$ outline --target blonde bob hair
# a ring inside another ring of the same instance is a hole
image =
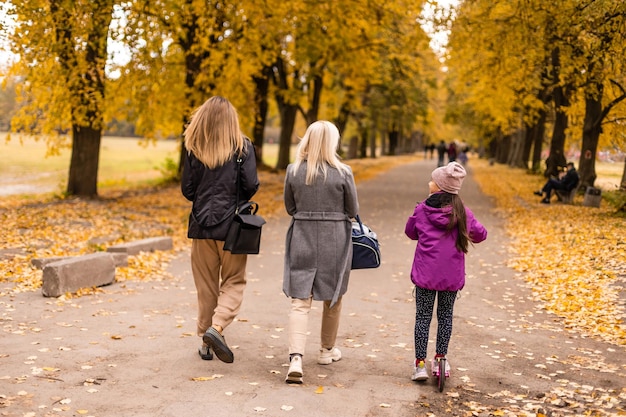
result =
[[[191,120],[184,132],[184,145],[187,151],[191,153],[206,166],[211,169],[222,166],[232,158],[234,154],[240,155],[245,151],[244,137],[241,132],[237,112],[233,105],[225,98],[218,96],[212,96],[192,113]]]
[[[307,129],[297,148],[295,160],[293,164],[293,173],[297,172],[301,164],[306,161],[307,165],[305,184],[309,185],[313,183],[318,175],[323,175],[326,179],[328,166],[334,167],[341,173],[345,175],[350,172],[350,168],[340,161],[337,151],[340,135],[336,126],[332,122],[320,120],[311,124]]]

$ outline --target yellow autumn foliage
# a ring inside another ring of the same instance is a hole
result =
[[[541,188],[546,180],[541,176],[531,176],[521,169],[514,169],[500,165],[489,166],[486,161],[472,161],[472,171],[483,192],[495,199],[498,211],[505,219],[506,230],[512,238],[509,266],[521,272],[531,287],[536,300],[540,302],[542,307],[562,318],[566,328],[590,336],[598,337],[612,343],[626,345],[626,326],[624,322],[624,309],[619,299],[619,291],[623,291],[623,283],[618,280],[626,274],[626,220],[614,214],[614,209],[603,204],[600,208],[584,207],[579,195],[574,205],[555,203],[543,206],[532,192]]]

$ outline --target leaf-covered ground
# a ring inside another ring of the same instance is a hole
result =
[[[614,216],[612,208],[603,204],[601,208],[583,207],[580,195],[574,205],[553,204],[549,206],[541,205],[531,192],[541,186],[543,178],[501,166],[489,166],[485,161],[472,160],[471,165],[474,176],[486,194],[494,198],[512,240],[509,264],[528,280],[540,307],[555,312],[572,331],[622,346],[626,343],[624,322],[624,281],[626,273],[625,219]],[[158,252],[129,257],[129,267],[116,269],[116,280],[163,281],[163,287],[167,287],[166,267],[178,251],[188,248],[186,225],[189,206],[176,186],[162,188],[131,190],[105,190],[100,200],[12,199],[0,200],[0,221],[4,238],[0,243],[0,281],[5,289],[0,296],[22,291],[35,291],[41,288],[41,272],[30,265],[31,258],[74,255],[103,250],[115,244],[153,236],[172,236],[176,248],[171,252]],[[461,376],[462,385],[448,387],[444,396],[433,402],[421,398],[407,405],[415,415],[438,416],[448,415],[471,416],[508,416],[624,415],[625,388],[617,386],[610,390],[566,380],[564,374],[568,367],[591,369],[601,372],[618,372],[602,362],[600,353],[580,350],[579,354],[565,358],[549,356],[542,362],[540,353],[517,352],[501,338],[481,346],[494,358],[526,355],[537,370],[536,378],[555,381],[549,390],[537,395],[522,385],[522,390],[507,386],[496,392],[480,392],[469,376]],[[255,198],[267,218],[281,214],[283,177],[280,173],[260,172],[262,188]],[[350,161],[358,183],[393,165],[410,161],[416,157],[398,157]],[[29,397],[31,393],[21,389],[15,397],[0,397],[0,408]],[[5,331],[17,334],[32,323],[17,323],[6,326]],[[214,374],[193,379],[199,383],[212,384],[222,376]],[[59,368],[46,366],[41,369],[53,382]],[[77,300],[68,299],[98,290],[86,289],[76,294],[65,294],[69,306]],[[70,397],[58,400],[58,410],[70,409]],[[381,414],[394,405],[391,398],[380,404]],[[98,381],[85,380],[93,390]],[[324,395],[322,386],[315,388],[315,394]],[[34,363],[36,357],[34,353],[24,364]],[[89,414],[77,406],[75,414]],[[291,405],[283,405],[281,411],[289,412]],[[116,334],[106,336],[114,340],[122,338]],[[117,314],[102,309],[102,314]],[[59,326],[73,325],[60,321]],[[33,367],[33,375],[41,370]],[[7,303],[7,312],[13,308]],[[455,368],[461,373],[467,369]],[[254,412],[264,412],[261,407]]]
[[[472,164],[473,173],[484,193],[495,198],[499,211],[506,219],[507,230],[514,238],[510,266],[524,273],[543,307],[563,318],[567,326],[588,335],[621,345],[626,345],[626,326],[624,322],[624,283],[626,275],[626,219],[615,215],[612,208],[604,204],[599,208],[582,206],[582,196],[578,196],[574,205],[559,204],[541,205],[532,192],[542,186],[543,177],[528,175],[522,170],[495,165],[491,166],[484,161],[474,160]],[[190,205],[182,196],[177,185],[160,188],[129,190],[106,190],[98,200],[5,198],[0,201],[0,222],[3,232],[3,240],[0,247],[0,280],[15,283],[8,292],[34,290],[41,288],[41,271],[31,266],[30,259],[84,254],[104,250],[111,245],[154,236],[172,236],[176,251],[187,246],[186,223]],[[167,278],[166,266],[175,253],[157,252],[130,257],[128,267],[117,268],[116,280],[158,280]],[[259,173],[262,187],[254,199],[260,204],[264,216],[269,218],[282,211],[283,174],[264,171]],[[413,157],[384,157],[382,158],[350,161],[358,183],[395,164],[408,162]],[[86,289],[76,294],[67,294],[66,298],[97,290]]]
[[[505,216],[508,231],[514,238],[510,266],[524,273],[543,307],[563,318],[568,326],[587,335],[621,345],[626,344],[626,326],[624,322],[624,285],[626,275],[626,219],[614,215],[614,210],[605,204],[598,208],[582,206],[582,196],[578,196],[574,205],[559,204],[541,205],[532,192],[542,186],[543,177],[527,175],[523,170],[488,164],[476,159],[472,164],[474,178],[478,181],[484,193],[495,198],[500,213]],[[31,266],[30,259],[84,254],[103,250],[115,244],[156,236],[172,236],[176,251],[187,247],[186,224],[190,204],[183,198],[177,185],[160,188],[103,191],[99,200],[3,198],[0,202],[0,222],[3,232],[3,239],[0,245],[0,280],[15,283],[9,292],[35,290],[41,288],[41,271]],[[167,278],[166,266],[175,253],[157,252],[130,257],[128,267],[117,268],[116,280],[159,280]],[[283,174],[263,171],[259,173],[262,186],[254,199],[260,204],[264,216],[270,218],[283,210],[282,199]],[[383,157],[381,158],[350,161],[357,181],[362,181],[398,163],[405,163],[415,157]],[[86,289],[76,294],[67,294],[66,298],[98,290]]]
[[[542,176],[530,176],[520,169],[512,169],[505,166],[490,166],[484,161],[474,161],[473,173],[483,192],[495,199],[499,211],[506,219],[507,230],[514,239],[510,251],[511,258],[509,266],[522,272],[532,287],[534,295],[545,309],[563,318],[567,327],[590,337],[596,337],[617,345],[626,345],[626,329],[624,308],[626,273],[626,219],[615,214],[615,209],[602,202],[599,208],[583,206],[584,196],[577,196],[573,205],[558,203],[554,196],[550,205],[542,205],[532,191],[540,189],[545,181]]]
[[[169,187],[115,190],[105,189],[97,200],[70,199],[61,200],[51,197],[34,198],[8,197],[0,199],[0,222],[3,238],[0,242],[0,282],[14,283],[4,292],[0,292],[0,297],[8,292],[31,291],[41,288],[41,271],[31,265],[31,259],[81,255],[106,250],[108,246],[154,236],[172,236],[175,251],[147,253],[129,257],[128,267],[117,267],[115,280],[161,280],[167,278],[166,267],[175,254],[189,245],[186,235],[187,221],[190,205],[181,194],[179,185]],[[263,217],[270,218],[283,210],[282,195],[284,174],[261,171],[259,175],[261,187],[254,200],[259,203]],[[350,161],[357,181],[362,181],[395,164],[414,160],[409,156],[402,156]],[[65,298],[91,293],[99,290],[87,288],[74,294],[65,294]]]

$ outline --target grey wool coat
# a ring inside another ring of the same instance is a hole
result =
[[[312,185],[305,185],[306,161],[299,166],[298,172],[293,172],[293,164],[287,168],[284,190],[284,202],[287,213],[293,217],[286,236],[286,249],[283,284],[283,292],[291,298],[307,299],[312,296],[314,300],[331,301],[331,307],[347,290],[352,258],[351,229],[351,219],[357,215],[359,208],[356,189],[352,172],[342,174],[339,170],[329,166],[326,179],[321,174]]]

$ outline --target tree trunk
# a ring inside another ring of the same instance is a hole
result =
[[[566,164],[566,159],[564,155],[564,146],[566,137],[565,132],[568,127],[568,117],[564,110],[564,108],[561,104],[561,98],[555,98],[555,119],[550,147],[549,155],[546,161],[546,170],[544,174],[546,177],[557,176],[559,171],[559,167],[564,167]],[[562,96],[562,91],[555,94],[558,96]],[[556,90],[562,90],[559,86]]]
[[[353,159],[357,157],[358,143],[359,139],[357,135],[354,135],[350,137],[348,150],[347,155],[347,159]]]
[[[579,162],[579,173],[582,186],[586,186],[593,187],[596,178],[595,165],[595,159],[600,135],[602,132],[602,122],[616,105],[626,99],[626,90],[620,83],[613,79],[609,80],[612,84],[620,90],[621,94],[612,99],[605,107],[602,107],[602,102],[604,86],[602,82],[601,73],[598,69],[603,67],[601,61],[595,61],[590,64],[588,70],[588,74],[597,74],[587,86],[587,91],[585,95],[585,114],[583,126],[583,137],[580,161]],[[625,180],[623,175],[621,186],[623,189]]]
[[[626,158],[624,162],[624,167],[622,176],[620,184],[620,190],[625,191],[626,191]]]
[[[362,158],[366,158],[367,156],[367,146],[368,142],[369,132],[364,123],[360,122],[359,125],[359,130],[358,128],[360,138],[359,149],[359,157]]]
[[[520,120],[520,127],[517,132],[511,135],[511,146],[509,150],[509,155],[507,163],[510,167],[523,168],[528,167],[523,158],[523,149],[526,135],[525,130],[522,128],[523,124]],[[520,117],[521,120],[521,114]]]
[[[285,62],[282,58],[278,57],[273,65],[272,72],[272,79],[276,87],[275,96],[280,118],[281,129],[279,137],[279,148],[276,169],[286,169],[290,161],[291,144],[291,140],[299,107],[297,103],[291,103],[286,96],[287,96],[290,90],[288,80],[291,75],[288,73]]]
[[[376,131],[377,131],[374,123],[372,122],[371,128],[369,130],[369,139],[370,157],[372,158],[376,158]]]
[[[547,114],[546,110],[541,110],[539,118],[533,130],[533,154],[531,168],[532,172],[537,173],[541,172],[542,168],[542,156],[541,156],[545,134]]]
[[[108,29],[112,18],[113,8],[113,0],[100,0],[91,3],[92,11],[89,24],[90,30],[82,41],[80,49],[74,46],[75,36],[71,31],[71,23],[67,18],[68,9],[63,7],[57,2],[50,2],[51,11],[56,20],[60,65],[66,69],[68,76],[67,83],[71,96],[72,149],[66,194],[92,198],[98,196],[97,183],[100,145],[102,134],[104,100],[105,96],[104,78],[107,55]],[[76,71],[78,64],[83,58],[86,65],[78,74]],[[84,56],[80,57],[84,50]]]
[[[566,160],[564,155],[565,133],[568,127],[568,117],[564,109],[569,106],[569,98],[567,93],[569,86],[564,87],[559,85],[560,81],[559,77],[560,71],[560,52],[558,48],[552,50],[552,56],[553,76],[552,80],[555,86],[552,94],[552,98],[554,103],[555,117],[549,155],[546,161],[546,170],[544,174],[546,177],[557,176],[559,172],[559,167],[566,166]]]
[[[504,136],[500,130],[498,130],[497,135],[497,142],[496,153],[495,157],[497,162],[502,164],[506,164],[510,146],[510,136]]]
[[[270,77],[272,66],[265,66],[262,71],[262,75],[257,77],[253,77],[253,81],[255,85],[255,93],[254,97],[255,105],[255,113],[253,131],[253,140],[256,150],[256,157],[258,166],[262,165],[264,137],[264,131],[267,119],[268,107],[269,109],[268,100]]]
[[[546,57],[546,62],[541,75],[541,81],[542,89],[538,92],[537,97],[544,105],[538,111],[538,116],[534,122],[526,145],[529,147],[529,152],[526,156],[525,161],[530,161],[530,170],[534,173],[538,173],[542,171],[542,156],[548,111],[548,105],[553,98],[550,87],[553,81],[550,76],[550,61],[553,57]],[[553,22],[550,21],[549,28],[553,29]],[[532,148],[532,160],[530,157],[530,148]]]
[[[295,122],[298,110],[298,106],[292,104],[284,103],[278,107],[280,108],[281,129],[279,139],[279,147],[278,158],[276,166],[276,169],[282,170],[286,168],[290,162],[291,141],[295,125]]]
[[[597,176],[595,170],[595,162],[598,143],[601,131],[602,111],[602,101],[603,89],[601,85],[597,85],[596,94],[588,94],[585,100],[585,113],[583,127],[583,133],[581,152],[578,169],[580,178],[580,185],[584,190],[588,187],[593,187]]]
[[[319,111],[321,96],[323,85],[323,81],[321,75],[315,75],[313,78],[313,88],[312,95],[309,108],[306,114],[307,121],[307,125],[308,125],[318,120]]]
[[[342,104],[339,111],[338,115],[335,119],[335,123],[341,135],[343,135],[351,113],[350,108],[350,101],[347,97]],[[350,92],[346,92],[347,95]]]
[[[388,155],[396,155],[396,151],[399,139],[399,132],[395,129],[394,129],[388,134],[389,144]]]
[[[532,147],[534,141],[534,137],[537,127],[535,123],[531,126],[525,123],[525,129],[524,142],[522,152],[522,161],[525,169],[529,168],[530,155]]]
[[[100,147],[101,139],[101,130],[87,127],[73,126],[72,131],[72,148],[67,189],[67,194],[92,198],[97,196],[97,185]]]

